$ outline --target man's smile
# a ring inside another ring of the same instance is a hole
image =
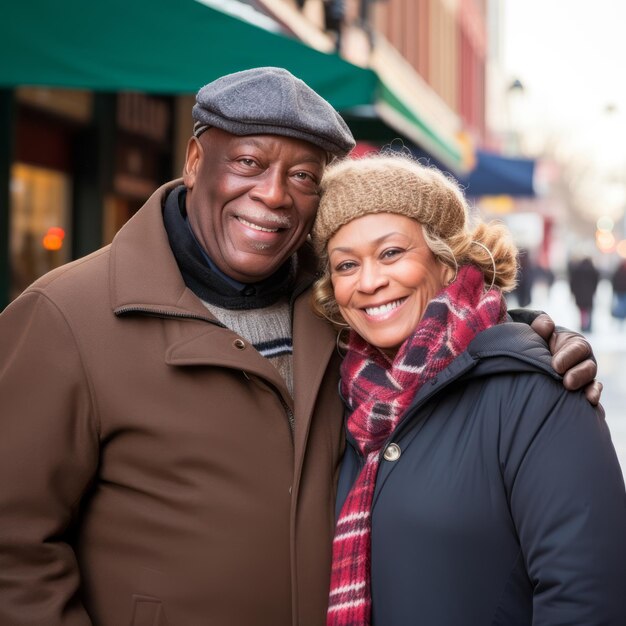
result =
[[[269,228],[258,225],[248,221],[241,217],[236,218],[244,225],[255,230],[263,232],[273,233],[278,232],[279,228]]]

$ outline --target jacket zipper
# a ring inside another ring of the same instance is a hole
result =
[[[292,444],[294,443],[295,421],[295,417],[293,413],[289,407],[285,402],[280,394],[276,391],[282,406],[287,416],[288,421],[290,428],[290,432],[291,436]]]
[[[123,315],[130,313],[139,313],[154,317],[169,318],[182,318],[199,320],[226,328],[226,326],[217,320],[213,320],[207,317],[188,313],[178,313],[170,311],[149,308],[125,307],[114,311],[116,316]]]

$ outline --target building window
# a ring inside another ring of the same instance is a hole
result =
[[[16,162],[11,169],[11,222],[10,253],[12,274],[11,279],[11,298],[14,298],[38,277],[70,260],[70,227],[71,179],[66,173]]]

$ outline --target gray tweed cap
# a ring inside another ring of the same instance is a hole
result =
[[[344,156],[354,148],[355,141],[345,122],[330,104],[301,80],[282,68],[270,67],[261,67],[226,75],[202,87],[197,94],[192,116],[195,121],[194,135],[198,136],[209,127],[216,127],[238,136],[264,134],[280,135],[305,140],[337,156]]]

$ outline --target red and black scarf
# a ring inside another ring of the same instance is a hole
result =
[[[367,626],[371,620],[370,562],[371,552],[371,507],[383,445],[399,423],[410,403],[422,385],[448,366],[453,359],[465,350],[473,338],[483,330],[503,321],[506,309],[500,290],[492,289],[485,293],[482,273],[472,265],[461,268],[455,281],[444,289],[429,303],[415,332],[402,344],[393,361],[352,331],[348,342],[348,351],[342,365],[342,392],[353,411],[347,421],[347,427],[366,461],[346,499],[337,522],[333,546],[333,557],[327,626]]]

